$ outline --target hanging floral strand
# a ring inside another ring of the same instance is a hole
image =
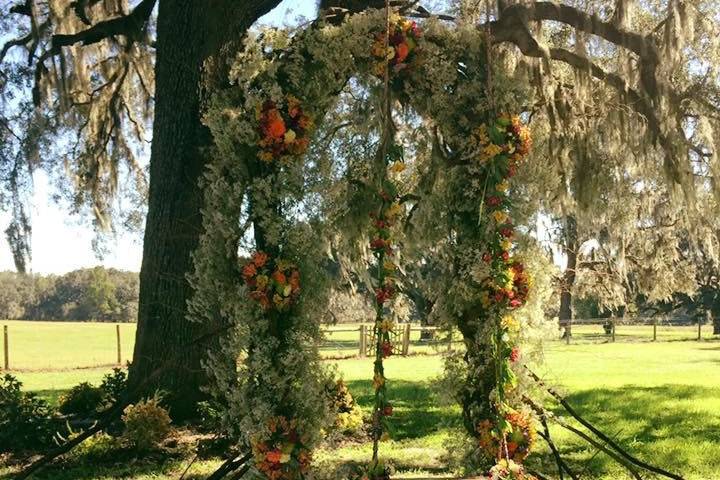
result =
[[[496,465],[490,470],[491,480],[528,480],[534,478],[526,473],[521,463],[530,452],[535,438],[535,432],[532,418],[524,412],[515,410],[508,401],[508,394],[518,383],[511,365],[519,359],[520,351],[516,344],[519,325],[510,312],[526,304],[530,285],[529,278],[522,263],[512,255],[513,241],[515,235],[514,226],[510,217],[511,199],[509,195],[509,179],[514,175],[519,164],[528,155],[531,144],[529,133],[518,117],[511,117],[505,114],[479,127],[473,134],[473,142],[477,148],[478,174],[480,178],[484,177],[485,189],[479,227],[487,232],[486,250],[481,259],[487,264],[487,274],[482,284],[481,301],[488,318],[493,322],[489,342],[490,352],[493,359],[494,390],[491,394],[493,417],[484,419],[477,425],[477,433],[480,446],[488,456],[495,459]]]

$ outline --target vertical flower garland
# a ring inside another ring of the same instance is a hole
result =
[[[398,201],[398,190],[396,185],[386,174],[382,189],[379,193],[380,206],[377,212],[372,214],[373,232],[370,247],[373,253],[375,263],[373,266],[375,274],[374,282],[375,306],[374,338],[376,338],[373,383],[375,394],[373,414],[373,453],[372,464],[376,467],[378,463],[378,445],[381,438],[389,433],[388,417],[392,414],[393,408],[387,397],[386,382],[383,360],[391,355],[393,347],[390,337],[394,324],[387,310],[387,303],[394,298],[396,291],[394,273],[397,267],[394,262],[395,250],[393,228],[402,209]],[[386,157],[389,172],[400,172],[404,170],[401,147],[393,146]]]
[[[509,192],[509,180],[515,173],[521,161],[528,155],[531,144],[529,132],[522,124],[519,118],[503,115],[482,125],[474,132],[471,142],[477,150],[479,177],[484,180],[483,204],[480,209],[479,228],[484,228],[486,233],[486,250],[481,257],[486,266],[480,300],[487,318],[493,323],[489,343],[494,379],[494,390],[491,394],[492,416],[478,422],[477,435],[480,446],[489,458],[495,458],[496,464],[490,471],[491,478],[496,480],[533,479],[525,471],[521,463],[531,451],[535,436],[532,418],[523,412],[515,410],[508,401],[508,395],[516,385],[517,381],[511,365],[519,359],[520,351],[516,343],[519,325],[511,312],[526,303],[530,285],[529,278],[521,261],[515,258],[512,253],[515,230],[509,213],[512,204]]]

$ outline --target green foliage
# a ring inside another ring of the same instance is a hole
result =
[[[88,416],[92,416],[102,405],[105,398],[105,392],[101,387],[97,387],[87,382],[82,382],[71,389],[61,397],[59,411],[64,414],[70,414]]]
[[[0,272],[0,319],[63,320],[91,320],[121,322],[134,321],[137,315],[137,306],[139,290],[139,278],[136,273],[98,267],[76,270],[60,276],[52,275],[45,276],[4,272]]]
[[[33,393],[21,392],[22,383],[10,374],[5,374],[0,381],[0,452],[16,452],[26,449],[40,449],[50,444],[54,430],[54,422],[49,405],[45,400],[39,398]]]
[[[106,403],[112,404],[116,403],[121,397],[127,389],[127,372],[121,368],[115,367],[117,368],[113,368],[112,373],[106,374],[103,378],[100,388],[103,392]]]
[[[106,433],[100,432],[88,438],[72,449],[69,453],[71,457],[84,462],[95,462],[112,460],[115,456],[117,452],[122,446],[121,440]],[[69,434],[59,439],[63,442],[73,440],[82,432],[70,429]]]
[[[356,403],[349,389],[343,380],[339,379],[336,383],[328,388],[328,393],[330,397],[332,411],[335,415],[335,420],[333,426],[336,431],[345,434],[355,434],[360,431],[363,425],[363,415],[362,411]]]
[[[167,410],[161,406],[159,397],[155,396],[125,408],[122,418],[125,425],[124,438],[138,450],[145,451],[159,447],[160,443],[168,436],[171,431],[171,420]]]

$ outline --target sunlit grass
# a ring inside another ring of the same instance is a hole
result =
[[[639,458],[681,474],[688,480],[720,480],[720,457],[716,453],[720,448],[720,342],[709,341],[619,342],[611,343],[602,335],[601,327],[582,327],[595,330],[598,337],[592,341],[568,345],[556,340],[547,343],[544,364],[533,366],[550,384],[556,386],[580,412]],[[456,406],[444,404],[435,379],[442,371],[442,356],[415,356],[406,358],[394,357],[387,361],[388,387],[395,407],[393,439],[382,444],[381,455],[394,463],[401,475],[422,477],[447,474],[446,465],[446,442],[459,423],[459,410]],[[156,461],[151,465],[140,462],[136,465],[75,466],[69,471],[51,470],[40,478],[93,480],[111,478],[162,479],[178,478],[190,458],[168,458]],[[561,451],[578,473],[584,472],[584,478],[612,480],[630,478],[603,454],[598,453],[559,428],[553,427],[553,435]],[[99,382],[106,369],[17,373],[29,388],[51,398],[56,397],[58,392],[84,380]],[[334,362],[363,410],[369,413],[372,403],[372,363],[370,359],[353,359]],[[324,472],[332,472],[338,465],[367,461],[371,452],[371,444],[349,441],[320,449],[316,455],[316,463]],[[546,450],[542,448],[529,461],[552,477],[554,465]],[[201,478],[216,465],[218,461],[202,461],[193,466],[189,478]],[[686,329],[678,333],[690,338]]]

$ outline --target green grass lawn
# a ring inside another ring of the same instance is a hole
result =
[[[616,343],[609,343],[605,336],[590,337],[602,331],[600,326],[575,328],[575,343],[568,346],[558,340],[547,342],[544,362],[534,368],[551,384],[557,387],[579,411],[639,457],[681,474],[688,480],[720,480],[720,357],[720,341],[678,341],[693,335],[686,329],[674,332],[662,342],[630,341],[620,335],[623,329],[635,328],[644,330],[629,331],[636,337],[652,334],[652,327],[619,327]],[[396,431],[393,439],[382,444],[381,454],[393,462],[403,476],[428,476],[446,474],[446,444],[458,422],[459,408],[442,403],[435,379],[442,371],[442,356],[393,357],[387,361],[390,394],[396,407],[393,419]],[[135,466],[76,466],[67,471],[54,468],[40,478],[94,480],[115,478],[154,479],[178,478],[189,460],[186,456],[178,455]],[[585,478],[610,480],[629,478],[605,457],[558,428],[553,428],[553,435],[563,454]],[[17,374],[27,387],[53,399],[58,392],[84,380],[98,382],[107,369],[84,369],[49,372],[28,371]],[[351,359],[335,362],[360,405],[369,412],[372,399],[371,360]],[[316,464],[327,472],[345,462],[366,460],[370,454],[370,444],[347,442],[322,448],[316,455]],[[546,450],[542,448],[529,462],[552,475],[552,462]],[[205,461],[192,465],[190,478],[200,478],[218,462]],[[580,341],[580,329],[587,329],[584,341]]]

